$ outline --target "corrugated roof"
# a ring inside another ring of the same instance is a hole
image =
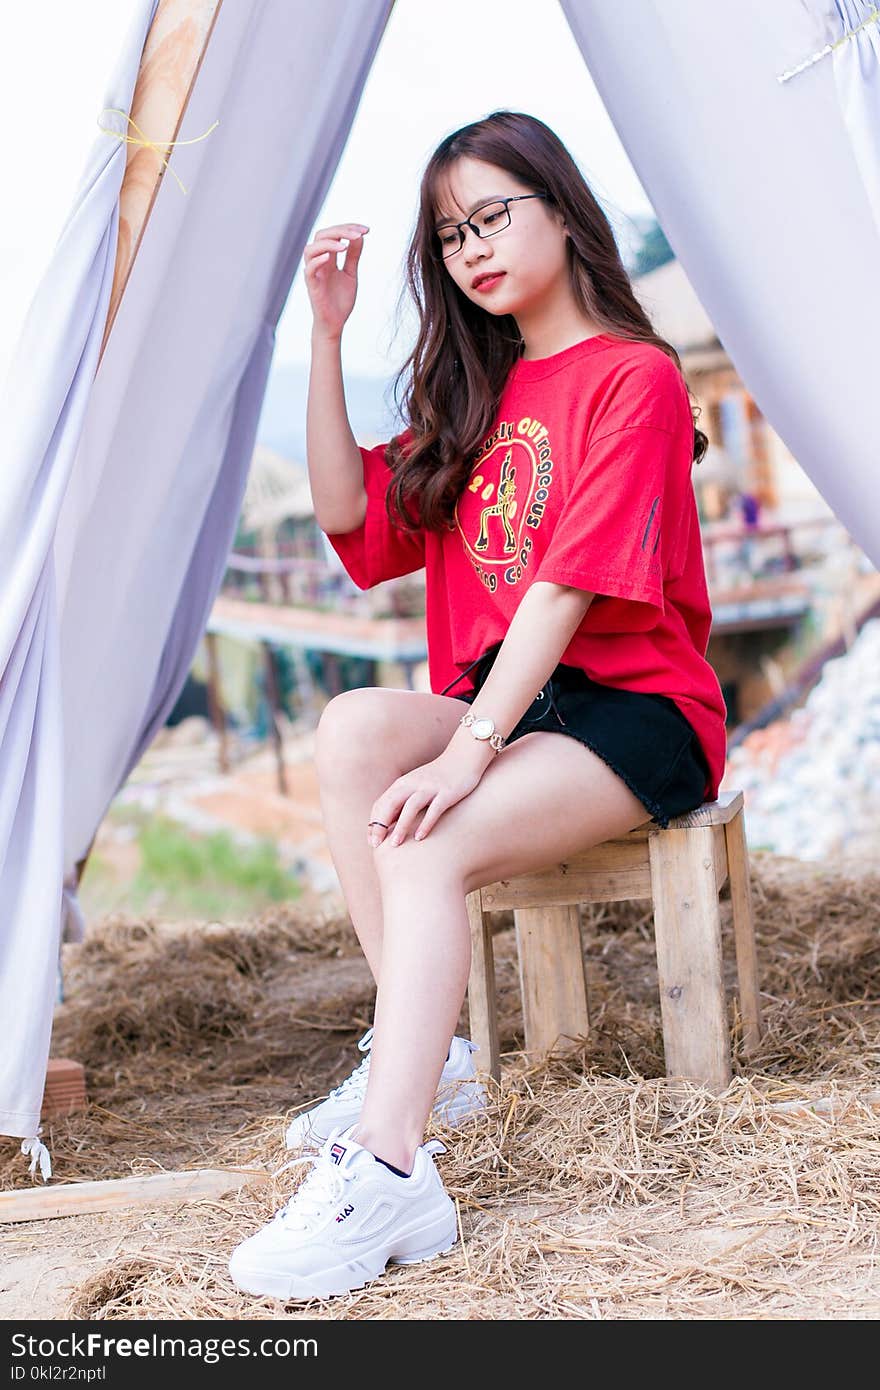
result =
[[[296,519],[313,516],[314,510],[306,464],[286,458],[267,446],[259,444],[254,449],[241,512],[242,522],[248,531],[275,526],[287,519]]]

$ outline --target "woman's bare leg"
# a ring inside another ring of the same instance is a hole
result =
[[[439,854],[423,865],[383,869],[384,937],[381,978],[377,990],[370,1071],[365,1100],[355,1132],[357,1141],[402,1171],[410,1173],[414,1154],[422,1139],[467,987],[471,950],[463,880],[459,869]],[[419,848],[425,846],[439,828],[439,823]]]
[[[315,758],[323,820],[330,851],[354,928],[376,983],[379,979],[383,925],[382,905],[372,848],[367,841],[367,822],[372,804],[398,777],[437,756],[448,743],[468,707],[467,702],[430,693],[372,687],[347,691],[333,698],[324,709],[316,733]]]
[[[601,758],[565,734],[535,731],[515,741],[487,769],[475,791],[445,812],[424,840],[392,845],[388,838],[371,852],[379,881],[384,932],[369,1076],[364,1105],[355,1132],[357,1141],[394,1166],[409,1172],[433,1104],[437,1086],[466,990],[470,961],[470,937],[465,905],[466,893],[502,878],[542,868],[590,846],[625,833],[650,818],[649,812]]]

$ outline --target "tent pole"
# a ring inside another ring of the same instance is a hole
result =
[[[281,705],[275,660],[270,642],[262,642],[262,646],[264,654],[266,678],[266,691],[269,710],[271,731],[276,753],[278,787],[281,794],[287,797],[288,793],[284,763],[283,740],[278,715]]]
[[[78,889],[94,843],[98,831],[96,831],[85,853],[75,866],[76,884]]]
[[[218,758],[220,771],[225,774],[230,770],[225,713],[222,702],[219,674],[219,663],[216,632],[207,631],[205,636],[208,670],[208,699],[211,721],[218,735]]]
[[[119,201],[119,225],[113,281],[98,367],[100,363],[165,171],[161,160],[169,156],[170,142],[177,138],[193,87],[223,0],[161,0],[145,41],[131,106],[131,120],[157,145],[157,150],[129,142]],[[95,836],[76,866],[76,881],[79,886]],[[134,126],[125,127],[135,142],[140,139]]]
[[[119,229],[114,274],[99,362],[99,366],[163,177],[167,171],[162,161],[174,153],[170,143],[177,139],[189,99],[223,0],[161,0],[145,41],[129,116],[136,125],[126,124],[123,130],[130,140],[119,200]],[[143,146],[138,130],[157,148]]]

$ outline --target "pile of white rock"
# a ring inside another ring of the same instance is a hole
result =
[[[748,846],[805,860],[818,860],[836,856],[867,858],[874,856],[880,869],[880,619],[866,622],[848,652],[826,663],[820,680],[802,705],[786,719],[748,736],[729,756],[722,787],[743,789]]]

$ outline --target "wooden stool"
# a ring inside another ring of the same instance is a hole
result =
[[[494,883],[466,895],[472,938],[472,960],[468,992],[472,1041],[480,1046],[482,1067],[498,1080],[500,1072],[492,934],[486,913],[509,909],[514,911],[527,1053],[544,1055],[562,1040],[585,1037],[590,1027],[578,904],[652,898],[667,1076],[683,1077],[722,1091],[731,1079],[730,1047],[722,969],[719,892],[729,875],[745,1051],[755,1048],[762,1032],[742,791],[731,791],[685,815],[672,819],[666,830],[650,822],[545,870]]]

